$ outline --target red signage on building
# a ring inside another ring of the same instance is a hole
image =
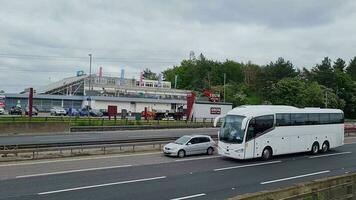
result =
[[[220,115],[221,113],[221,108],[219,107],[211,107],[210,110],[210,114],[215,114]]]

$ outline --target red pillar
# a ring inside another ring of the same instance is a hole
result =
[[[29,91],[28,106],[28,110],[29,108],[28,113],[29,116],[31,119],[32,115],[33,101],[33,88],[30,88]]]
[[[193,107],[195,100],[196,94],[193,92],[192,92],[188,94],[187,97],[187,120],[191,120],[192,118]]]

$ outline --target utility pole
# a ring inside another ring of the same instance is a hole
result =
[[[325,95],[325,107],[328,108],[328,95],[326,90]]]
[[[224,73],[224,83],[223,87],[224,91],[224,103],[226,99],[226,91],[225,87],[226,83],[226,73]]]

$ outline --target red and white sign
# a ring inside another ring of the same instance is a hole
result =
[[[0,102],[0,108],[5,107],[5,103],[4,102]]]
[[[219,115],[221,114],[221,108],[219,107],[211,107],[210,110],[210,114]]]

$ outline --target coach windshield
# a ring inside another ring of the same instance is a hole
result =
[[[243,142],[244,134],[244,130],[241,129],[243,120],[245,118],[244,116],[232,115],[227,115],[224,119],[220,129],[219,138],[220,141],[231,143],[237,143],[239,144]]]

